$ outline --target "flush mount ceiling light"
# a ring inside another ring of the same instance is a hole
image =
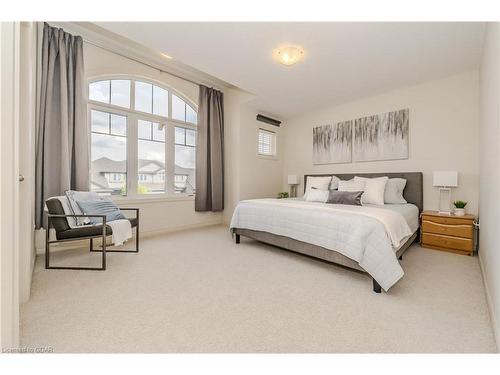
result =
[[[165,58],[169,59],[173,59],[173,57],[164,53],[161,53],[161,55]]]
[[[296,63],[302,59],[304,55],[304,51],[301,47],[295,46],[286,46],[278,48],[274,52],[274,58],[279,62],[284,65],[290,66]]]

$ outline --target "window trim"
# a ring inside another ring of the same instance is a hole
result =
[[[257,129],[256,136],[256,154],[257,158],[259,158],[269,160],[278,160],[278,133],[274,131],[259,126]],[[268,154],[261,154],[259,151],[259,135],[260,131],[273,134],[274,136],[273,149],[274,153],[270,155]]]
[[[118,202],[174,201],[185,200],[189,198],[194,198],[194,193],[175,193],[174,179],[175,173],[175,126],[193,130],[197,130],[197,124],[186,121],[171,119],[172,109],[172,93],[183,100],[197,112],[198,107],[195,103],[177,90],[158,81],[143,76],[133,75],[109,74],[96,76],[87,79],[86,85],[87,117],[89,144],[90,146],[92,141],[91,114],[93,110],[125,116],[127,129],[126,137],[127,141],[127,180],[126,184],[127,196],[111,195],[110,197]],[[137,126],[138,120],[144,120],[159,123],[165,126],[165,180],[165,193],[137,194],[138,179],[138,137]],[[140,81],[155,85],[168,91],[168,117],[162,116],[135,110],[135,81]],[[103,80],[130,80],[130,108],[123,107],[116,105],[97,101],[89,99],[89,84]]]

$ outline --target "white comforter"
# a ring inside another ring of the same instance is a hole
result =
[[[405,219],[400,213],[382,208],[328,204],[309,202],[299,200],[267,199],[241,201],[237,206],[233,215],[230,227],[262,231],[284,236],[329,249],[334,250],[355,261],[378,282],[381,286],[386,291],[402,277],[404,273],[397,259],[395,251],[412,233]]]

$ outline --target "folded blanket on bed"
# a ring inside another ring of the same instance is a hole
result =
[[[375,207],[353,206],[308,202],[297,200],[259,199],[240,202],[236,208],[231,223],[231,228],[241,228],[261,231],[284,236],[339,252],[345,256],[355,261],[379,283],[386,291],[400,279],[404,274],[395,254],[395,248],[399,247],[412,233],[404,217],[397,212]]]

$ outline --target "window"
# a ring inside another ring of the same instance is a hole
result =
[[[196,131],[188,128],[180,127],[175,127],[175,154],[176,164],[174,185],[175,185],[175,193],[183,193],[192,194],[195,190],[195,177],[194,173],[195,169],[195,158],[196,136]],[[179,175],[182,178],[178,178]]]
[[[89,99],[95,101],[118,106],[126,108],[130,108],[130,80],[105,80],[103,81],[94,82],[89,85]]]
[[[164,173],[165,167],[165,157],[166,153],[165,140],[165,126],[155,122],[138,120],[138,173],[139,177],[137,189],[137,194],[163,193],[166,191],[165,182],[161,180],[159,174]]]
[[[92,166],[91,189],[109,195],[126,195],[126,176],[127,170],[126,166],[127,158],[127,118],[110,112],[106,112],[95,110],[91,110],[91,138],[92,142],[91,155]]]
[[[258,154],[264,156],[268,156],[272,157],[276,156],[276,133],[263,129],[259,129],[258,134]]]
[[[89,83],[89,115],[91,131],[91,157],[92,167],[91,190],[104,195],[120,195],[132,197],[156,196],[174,194],[194,194],[196,136],[197,113],[194,107],[171,89],[143,80],[121,78],[119,79],[105,79]]]

